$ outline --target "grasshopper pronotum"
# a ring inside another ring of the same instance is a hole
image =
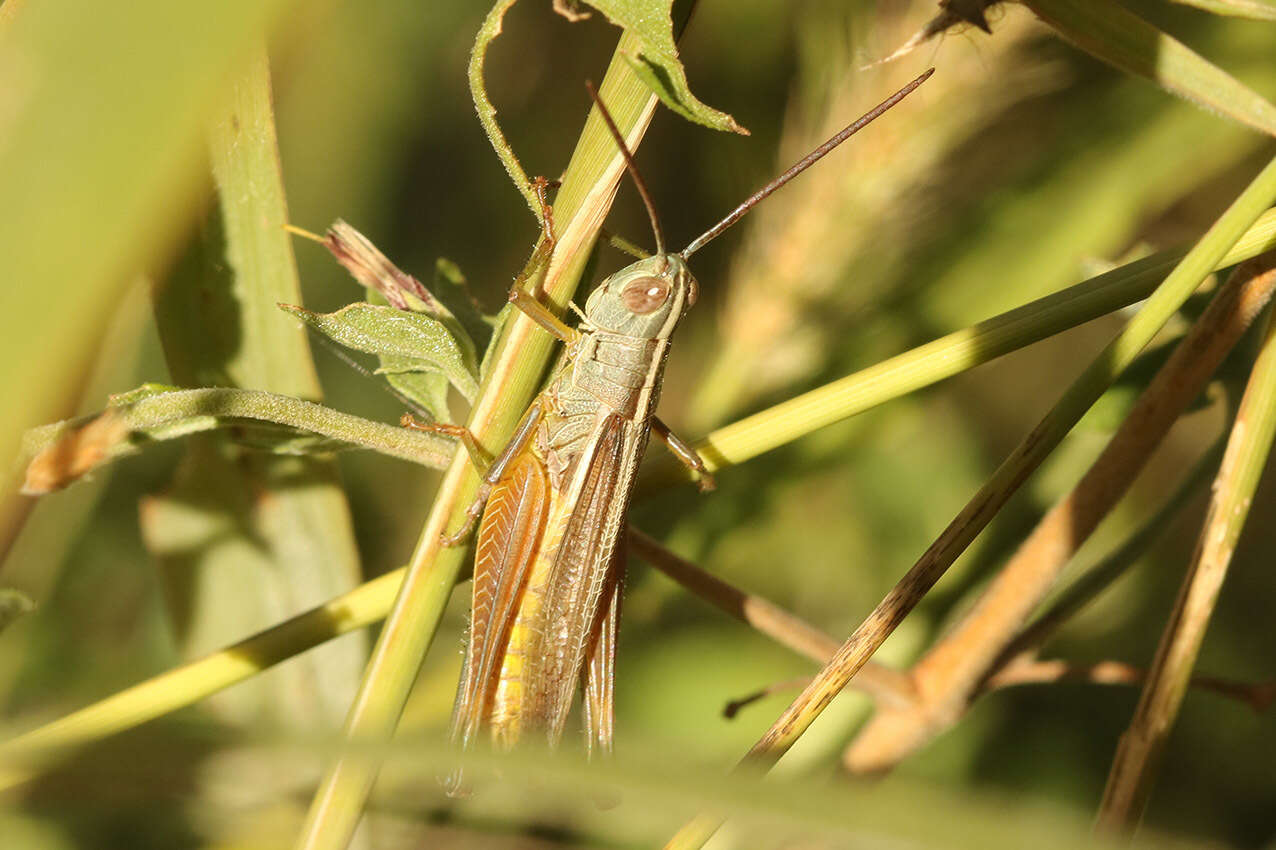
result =
[[[528,409],[509,444],[489,466],[464,527],[446,540],[459,543],[482,511],[476,546],[471,629],[452,719],[452,739],[465,747],[487,726],[497,747],[512,747],[526,731],[543,731],[552,747],[559,741],[578,685],[583,675],[586,746],[610,751],[613,737],[613,672],[622,575],[625,517],[639,461],[652,430],[710,487],[708,474],[694,451],[654,417],[671,334],[696,298],[697,284],[685,260],[747,213],[751,208],[911,92],[933,72],[929,70],[796,163],[678,253],[667,253],[652,202],[622,137],[600,101],[598,105],[648,210],[657,252],[609,276],[588,298],[579,329],[566,326],[517,284],[510,300],[568,347],[560,366]]]

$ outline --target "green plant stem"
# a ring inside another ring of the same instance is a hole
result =
[[[699,452],[712,469],[735,465],[888,401],[947,378],[1146,297],[1184,251],[1166,251],[1126,265],[1046,297],[945,336],[714,431],[697,445]],[[208,430],[271,423],[325,437],[339,444],[327,448],[362,448],[432,467],[445,469],[455,449],[451,439],[374,422],[297,399],[249,390],[209,388],[169,391],[113,407],[126,424],[129,436],[107,450],[103,462],[136,453],[150,442],[173,439]],[[1276,247],[1276,209],[1262,215],[1219,263],[1221,269]],[[66,435],[68,429],[86,424],[88,419],[51,424],[29,431],[22,452],[28,459]],[[659,452],[644,474],[640,489],[649,493],[677,478],[685,468]],[[261,437],[279,437],[266,429]]]
[[[458,522],[477,488],[477,478],[465,456],[458,454],[442,481],[396,601],[381,632],[346,724],[345,735],[349,742],[384,742],[391,737],[462,565],[464,550],[441,547],[440,537]],[[555,218],[559,226],[557,247],[542,284],[547,302],[561,307],[573,293],[623,172],[623,161],[596,111],[592,109],[555,203]],[[502,446],[535,392],[553,347],[547,335],[521,314],[511,321],[470,417],[469,427],[485,447]],[[358,757],[355,747],[343,753],[328,769],[312,802],[297,848],[344,848],[355,829],[379,768],[375,760]],[[654,111],[655,99],[630,71],[621,54],[636,46],[626,34],[617,48],[600,91],[618,126],[623,129],[632,150],[637,144]]]
[[[269,422],[303,430],[428,466],[445,466],[455,448],[450,439],[369,421],[297,399],[255,391],[214,388],[164,392],[120,407],[129,426],[153,440],[169,439],[204,429],[229,427],[252,421]],[[158,676],[57,721],[35,738],[14,740],[14,745],[71,745],[113,733],[193,703],[260,671],[263,666],[226,667],[220,653]],[[354,628],[379,620],[385,613],[380,594],[393,594],[401,581],[402,571],[397,571],[229,648],[222,653],[260,658],[270,665],[315,645],[303,636],[308,633],[323,641],[344,632],[336,625],[332,631],[315,631],[314,623],[330,620]],[[1054,309],[1071,311],[1075,321],[1083,321],[1137,299],[1166,264],[1181,253],[1170,252],[1133,263],[1049,297],[1060,302]],[[940,379],[983,360],[960,352],[987,352],[998,327],[1017,321],[1012,317],[1034,306],[1030,304],[887,361],[909,374],[908,361],[929,376],[921,386]],[[1269,211],[1246,234],[1220,263],[1222,267],[1247,258],[1276,243],[1276,211]],[[766,412],[714,432],[707,442],[733,444],[730,435],[746,422],[766,423]],[[66,424],[37,429],[29,450],[43,448]],[[1046,334],[1039,328],[1010,335],[1024,345]],[[1133,539],[1104,564],[1128,562]],[[904,392],[901,382],[890,392],[876,392],[877,404]],[[837,382],[870,381],[875,367]],[[1040,320],[1052,325],[1064,320],[1041,306]],[[279,649],[277,655],[260,649],[262,640]],[[333,618],[332,611],[349,611],[349,619]],[[1074,595],[1071,591],[1058,602],[1061,606]],[[746,461],[751,455],[743,453],[734,462]],[[360,609],[375,612],[359,618]],[[1148,531],[1150,535],[1158,521],[1147,525]],[[0,777],[0,788],[11,782]],[[138,701],[126,710],[117,708]]]
[[[326,641],[384,618],[402,581],[405,569],[399,569],[366,583],[349,592],[243,640],[147,680],[5,742],[0,748],[0,790],[28,781],[61,752],[134,727],[194,703]]]
[[[202,389],[164,391],[108,408],[107,415],[119,418],[118,439],[112,443],[97,445],[103,463],[137,453],[150,444],[221,429],[239,428],[242,437],[251,435],[266,443],[293,438],[293,429],[331,441],[324,449],[361,448],[434,468],[444,468],[453,457],[455,445],[451,438],[376,422],[287,395],[235,388],[206,388]],[[54,448],[72,434],[102,417],[95,417],[52,424],[27,432],[22,454],[29,459]]]
[[[940,536],[843,644],[835,657],[785,711],[747,754],[742,765],[768,769],[787,751],[879,647],[1019,487],[1123,371],[1276,198],[1276,160],[1271,161],[1181,261],[1136,314],[998,469]],[[699,815],[675,835],[668,846],[681,849],[702,846],[722,822],[716,815]]]
[[[1148,678],[1129,726],[1119,742],[1097,818],[1098,830],[1132,830],[1141,818],[1161,754],[1176,719],[1220,591],[1251,508],[1254,492],[1264,469],[1276,430],[1276,325],[1269,324],[1265,342],[1252,371],[1234,423],[1221,466],[1214,483],[1212,501],[1192,561],[1160,641]]]
[[[771,407],[712,432],[695,446],[711,471],[738,464],[893,399],[931,385],[1043,339],[1146,298],[1185,255],[1186,249],[1164,251],[1128,264],[940,338]],[[1266,211],[1213,267],[1220,270],[1276,247],[1276,209]],[[641,486],[655,488],[682,474],[682,467],[661,456]]]

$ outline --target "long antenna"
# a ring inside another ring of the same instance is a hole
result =
[[[665,254],[663,236],[652,200],[631,153],[623,137],[609,112],[601,100],[592,82],[586,80],[586,87],[623,156],[628,170],[644,203],[652,226],[656,247],[656,255]]]
[[[680,257],[687,258],[718,236],[735,223],[759,203],[843,142],[891,108],[919,86],[935,72],[933,68],[928,70],[814,150],[742,203],[716,225],[694,240],[680,252]]]

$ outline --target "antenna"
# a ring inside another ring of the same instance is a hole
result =
[[[698,237],[679,253],[682,258],[688,258],[735,223],[759,203],[858,131],[890,109],[919,86],[935,72],[931,68],[821,145],[747,199],[717,224]]]
[[[592,82],[586,80],[586,87],[623,156],[628,170],[644,203],[652,226],[656,247],[656,255],[665,254],[663,236],[650,195],[624,139],[612,117],[600,98]]]

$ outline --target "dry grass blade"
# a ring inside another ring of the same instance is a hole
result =
[[[1134,828],[1141,817],[1164,745],[1174,724],[1216,602],[1241,533],[1249,515],[1252,498],[1266,462],[1276,428],[1276,326],[1270,326],[1241,402],[1221,467],[1214,483],[1213,498],[1190,566],[1161,639],[1148,679],[1130,724],[1120,740],[1099,811],[1097,824],[1100,829],[1117,830]]]
[[[1088,665],[1078,665],[1059,660],[1015,662],[987,680],[985,687],[990,690],[1031,685],[1079,682],[1101,685],[1142,685],[1148,681],[1148,670],[1122,662],[1106,661]],[[1260,713],[1266,710],[1276,696],[1276,682],[1247,683],[1211,676],[1192,676],[1188,683],[1190,687],[1246,703],[1255,711]]]
[[[992,665],[992,670],[1002,670],[1022,659],[1029,659],[1065,623],[1103,592],[1135,563],[1175,519],[1180,511],[1190,504],[1211,479],[1222,458],[1223,440],[1219,441],[1195,462],[1193,467],[1183,478],[1175,492],[1155,511],[1153,515],[1115,549],[1073,583],[1042,613],[1018,633]]]
[[[1239,267],[1146,389],[1110,442],[1072,491],[1049,510],[963,620],[926,653],[911,671],[921,700],[909,710],[880,712],[859,736],[847,755],[847,765],[860,773],[887,770],[959,719],[1000,655],[1052,587],[1067,563],[1122,497],[1179,416],[1198,395],[1225,356],[1269,302],[1276,283],[1276,254],[1269,254]]]

